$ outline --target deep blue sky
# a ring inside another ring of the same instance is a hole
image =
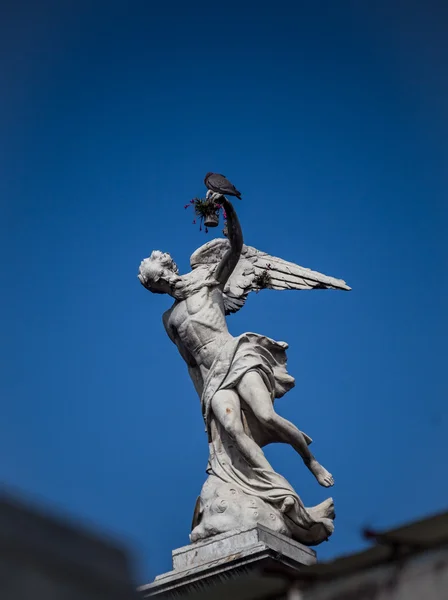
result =
[[[237,204],[247,244],[349,282],[353,292],[265,292],[251,297],[243,311],[229,318],[231,332],[255,331],[290,343],[289,368],[298,386],[277,403],[278,410],[314,437],[313,451],[335,475],[336,531],[331,541],[318,549],[321,560],[361,548],[361,526],[388,527],[446,508],[448,495],[446,472],[448,424],[446,363],[448,94],[446,33],[447,11],[439,2],[292,2],[171,3],[79,1],[13,2],[2,10],[1,27],[0,169],[2,288],[0,479],[30,498],[125,541],[137,554],[139,583],[170,568],[170,551],[187,543],[193,507],[205,477],[207,449],[199,403],[182,362],[162,329],[161,315],[171,301],[144,291],[136,277],[139,262],[154,249],[169,250],[185,272],[191,252],[208,239],[193,226],[183,204],[204,192],[203,177],[209,169],[224,173],[243,191],[243,201]],[[278,446],[267,451],[276,468],[289,479],[308,506],[327,497],[290,448]]]

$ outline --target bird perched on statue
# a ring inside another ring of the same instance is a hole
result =
[[[230,181],[228,181],[224,175],[210,172],[205,175],[204,182],[208,190],[220,194],[230,196],[234,196],[241,199],[241,194]]]

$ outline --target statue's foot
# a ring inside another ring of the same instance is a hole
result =
[[[319,521],[325,518],[333,520],[335,519],[335,512],[333,498],[329,498],[318,505],[313,507],[306,507],[306,510],[314,520]]]
[[[310,470],[316,478],[320,485],[324,487],[330,487],[334,485],[334,479],[332,475],[321,465],[315,460],[312,460],[309,465]]]

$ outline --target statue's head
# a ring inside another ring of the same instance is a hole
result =
[[[151,253],[149,258],[143,260],[140,265],[138,277],[141,283],[150,291],[154,293],[167,293],[172,295],[176,283],[180,278],[177,266],[170,254],[156,250]]]

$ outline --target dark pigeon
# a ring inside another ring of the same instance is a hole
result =
[[[241,194],[230,181],[228,181],[224,175],[208,172],[205,177],[204,182],[207,188],[213,192],[228,196],[234,196],[241,199]]]

